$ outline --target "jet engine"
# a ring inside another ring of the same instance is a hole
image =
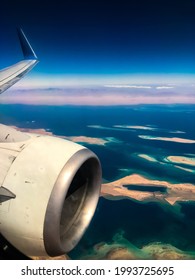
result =
[[[90,222],[94,214],[98,201],[101,183],[101,167],[98,158],[93,152],[82,146],[64,139],[50,136],[20,132],[12,128],[0,124],[1,135],[0,136],[0,233],[15,247],[24,254],[30,257],[37,256],[54,256],[61,255],[73,249],[82,237]]]

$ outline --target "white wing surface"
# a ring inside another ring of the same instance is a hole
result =
[[[23,52],[24,58],[23,60],[15,64],[0,71],[0,94],[17,82],[33,68],[38,62],[37,57],[26,37],[22,30],[20,29],[19,28],[18,33],[18,34],[21,46]]]

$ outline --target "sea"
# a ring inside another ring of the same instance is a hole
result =
[[[0,104],[0,123],[15,126],[22,128],[37,129],[42,128],[58,136],[81,136],[101,138],[108,142],[104,145],[97,145],[86,143],[80,143],[96,153],[101,162],[103,175],[103,183],[111,182],[131,174],[138,174],[150,179],[175,183],[188,183],[195,184],[195,166],[180,163],[174,164],[166,160],[168,156],[181,156],[195,158],[195,143],[182,143],[162,140],[169,138],[181,138],[195,141],[195,106],[190,104],[156,105],[112,106],[48,106],[12,105]],[[134,247],[140,250],[146,246],[153,244],[170,245],[184,253],[195,252],[195,202],[178,202],[174,205],[157,202],[151,202],[143,203],[125,198],[118,200],[101,197],[92,221],[85,234],[75,249],[68,254],[71,259],[99,258],[95,249],[100,244],[111,246],[125,246],[123,241],[120,245],[121,237]],[[132,186],[126,187],[140,190],[142,186]],[[152,160],[148,160],[138,155],[148,155]],[[161,138],[155,140],[156,136]],[[162,188],[162,192],[167,191]]]

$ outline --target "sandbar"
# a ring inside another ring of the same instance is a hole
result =
[[[174,163],[179,163],[189,165],[195,166],[195,156],[194,158],[192,157],[176,156],[168,156],[166,159],[171,162]]]
[[[102,138],[87,137],[85,136],[72,136],[70,137],[66,137],[66,139],[68,139],[74,142],[87,143],[87,144],[98,145],[104,145],[108,143],[109,143],[109,141]]]
[[[154,158],[148,155],[144,154],[138,154],[137,156],[146,160],[153,162],[157,162],[158,161]]]
[[[177,165],[173,165],[177,168],[183,170],[187,172],[194,173],[195,171],[195,170],[194,170],[187,168],[182,167]]]
[[[149,130],[154,131],[152,130],[157,130],[159,129],[147,126],[141,126],[131,125],[133,126],[127,125],[114,125],[114,127],[119,128],[125,128],[134,129],[139,130],[137,129],[142,130]]]
[[[150,136],[142,135],[138,135],[138,137],[143,139],[150,140],[154,140],[167,141],[181,143],[191,144],[195,143],[195,140],[182,138],[174,137],[158,137]]]

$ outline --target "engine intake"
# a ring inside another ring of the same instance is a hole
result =
[[[47,209],[44,227],[45,246],[48,253],[52,256],[58,255],[64,252],[68,252],[74,248],[87,228],[93,216],[99,195],[99,188],[96,186],[100,185],[100,168],[99,162],[95,156],[88,149],[83,149],[76,153],[66,164],[60,174],[55,184],[48,204]]]

